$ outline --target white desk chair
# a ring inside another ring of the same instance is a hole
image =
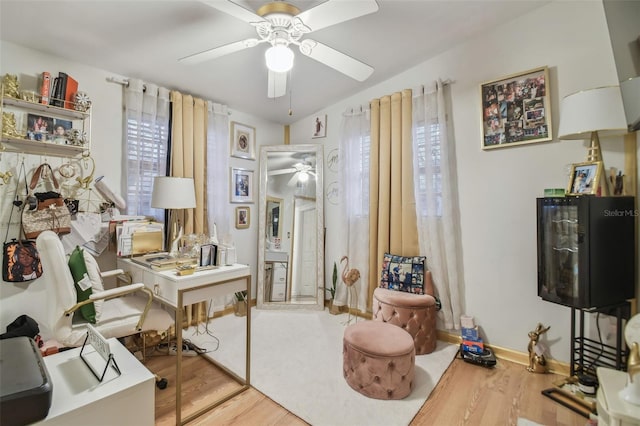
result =
[[[133,284],[93,293],[87,301],[78,303],[73,277],[70,271],[62,243],[58,235],[51,231],[45,231],[38,236],[36,242],[43,269],[40,279],[45,281],[47,291],[48,311],[46,317],[48,323],[44,325],[53,333],[53,337],[60,343],[68,347],[82,346],[86,336],[86,322],[79,313],[73,314],[83,305],[93,302],[102,302],[100,318],[93,325],[99,333],[107,339],[112,337],[119,338],[149,331],[156,331],[161,334],[167,331],[175,321],[169,313],[153,303],[153,293],[141,283]],[[123,273],[122,269],[100,273],[97,263],[90,255],[84,255],[88,274],[100,277]]]

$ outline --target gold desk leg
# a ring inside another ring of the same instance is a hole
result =
[[[182,291],[178,291],[178,296],[176,312],[176,346],[177,344],[176,359],[176,425],[182,425],[181,418],[181,413],[182,405],[181,398],[182,394],[181,390],[182,380],[182,340],[183,302],[183,295]]]

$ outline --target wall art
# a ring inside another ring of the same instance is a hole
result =
[[[532,143],[548,141],[552,139],[551,107],[548,68],[545,66],[484,83],[480,87],[482,107],[482,148],[485,150]]]
[[[235,122],[231,122],[231,132],[230,136],[231,144],[231,156],[241,158],[252,160],[255,160],[255,138],[256,132],[254,127]]]

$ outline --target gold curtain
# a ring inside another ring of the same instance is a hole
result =
[[[412,120],[412,91],[407,89],[378,99],[373,99],[370,104],[371,112],[370,187],[370,209],[369,285],[367,306],[371,306],[372,295],[379,282],[384,252],[407,256],[419,255],[417,223],[413,185]]]
[[[171,91],[172,111],[170,170],[170,175],[177,177],[190,177],[194,179],[196,202],[196,208],[181,210],[173,212],[184,228],[184,235],[193,234],[206,234],[208,227],[206,209],[206,150],[207,108],[206,101],[175,91]],[[202,302],[185,308],[185,326],[194,325],[207,320],[206,303]]]

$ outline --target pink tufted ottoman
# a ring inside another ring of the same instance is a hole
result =
[[[375,321],[365,321],[348,326],[345,330],[343,340],[343,373],[347,382],[353,389],[370,398],[394,400],[403,398],[410,394],[413,386],[415,362],[415,349],[411,336],[396,326]]]
[[[422,295],[390,290],[383,288],[375,288],[373,296],[373,319],[398,326],[407,331],[413,339],[415,344],[416,355],[428,354],[434,351],[437,343],[436,326],[436,303],[435,298],[429,295]]]

